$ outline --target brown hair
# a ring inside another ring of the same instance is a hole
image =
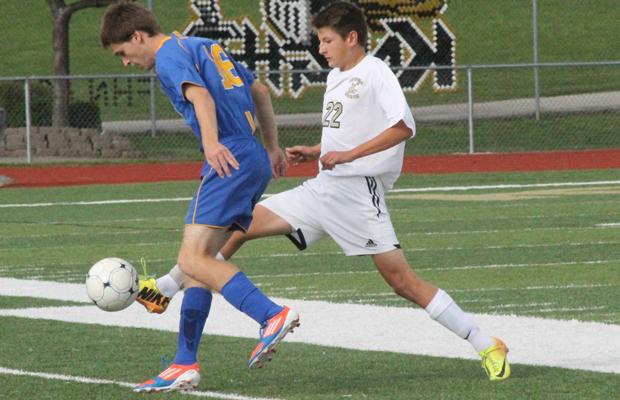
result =
[[[162,32],[160,26],[153,13],[140,4],[132,1],[127,1],[111,5],[107,8],[102,20],[99,37],[102,47],[107,48],[112,44],[123,43],[130,40],[135,31],[141,31],[146,32],[150,37]]]
[[[365,49],[368,37],[368,28],[365,16],[361,9],[354,4],[344,1],[336,1],[323,8],[319,12],[312,20],[312,24],[315,29],[327,27],[332,29],[344,39],[352,31],[357,32],[358,38],[358,43]]]

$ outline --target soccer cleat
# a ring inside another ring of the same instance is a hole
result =
[[[145,279],[140,279],[139,284],[139,291],[137,295],[136,300],[146,308],[149,313],[156,313],[160,314],[164,312],[168,306],[171,298],[162,294],[157,287],[156,280],[153,278],[147,278]]]
[[[190,365],[172,364],[157,376],[142,383],[137,385],[133,389],[134,392],[164,392],[177,390],[180,391],[189,391],[195,389],[198,385],[200,381],[200,369],[198,364],[196,363]]]
[[[511,372],[509,364],[507,360],[508,347],[504,343],[504,342],[497,338],[491,338],[495,341],[494,345],[480,352],[480,356],[482,357],[482,366],[485,370],[490,380],[503,380],[508,378]]]
[[[283,310],[268,320],[264,326],[260,330],[259,338],[260,342],[254,349],[248,360],[247,364],[251,368],[258,367],[262,367],[264,360],[270,361],[275,351],[275,347],[287,334],[300,325],[299,320],[299,314],[285,306]]]

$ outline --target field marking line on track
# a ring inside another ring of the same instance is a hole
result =
[[[0,374],[19,376],[25,376],[50,380],[57,380],[66,382],[70,382],[92,384],[97,384],[114,385],[124,387],[132,388],[137,384],[126,382],[102,379],[69,375],[51,373],[27,371],[0,367]],[[274,398],[263,398],[247,396],[210,391],[190,391],[188,392],[178,392],[188,395],[200,397],[207,397],[228,400],[278,400]]]
[[[592,186],[601,185],[609,185],[620,184],[620,181],[588,181],[584,182],[557,182],[530,184],[509,184],[487,185],[455,186],[415,188],[392,189],[388,193],[412,193],[442,191],[440,192],[497,189],[534,188],[557,187]],[[174,198],[126,199],[91,201],[57,202],[10,204],[0,204],[0,208],[48,207],[57,206],[71,206],[76,205],[80,206],[101,205],[143,203],[170,202],[191,201],[190,197],[176,197]],[[268,197],[274,194],[266,194],[262,197]]]
[[[287,342],[302,343],[365,351],[382,351],[440,357],[480,360],[468,342],[460,339],[428,317],[424,310],[411,307],[391,307],[361,304],[348,304],[276,298],[276,302],[287,305],[301,313],[302,327],[286,338]],[[572,320],[560,320],[510,315],[480,314],[471,313],[472,317],[488,332],[503,339],[511,347],[510,359],[513,363],[546,366],[620,374],[620,325]],[[173,299],[166,313],[159,315],[147,314],[141,305],[135,304],[119,313],[106,313],[91,305],[11,309],[0,309],[0,316],[50,320],[76,323],[149,329],[177,332],[182,295],[177,295]],[[212,310],[205,328],[206,334],[256,339],[258,326],[255,322],[232,307],[220,295],[213,297]],[[67,300],[87,302],[84,285],[0,278],[0,295],[19,295],[30,297],[61,297]],[[600,351],[601,342],[605,344],[605,352]],[[400,329],[385,329],[395,325]]]

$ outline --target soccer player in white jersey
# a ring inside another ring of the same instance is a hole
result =
[[[482,358],[482,365],[491,380],[502,380],[510,377],[510,367],[507,361],[508,348],[500,339],[491,337],[480,328],[471,317],[462,310],[447,293],[417,276],[408,263],[396,237],[385,201],[385,194],[393,185],[401,171],[406,140],[415,136],[415,123],[397,78],[383,61],[365,52],[368,28],[363,12],[351,3],[341,1],[330,4],[315,16],[312,22],[318,36],[320,54],[324,56],[332,69],[328,75],[323,104],[321,143],[313,146],[296,146],[286,149],[290,161],[294,163],[316,159],[320,161],[320,171],[316,177],[293,189],[274,195],[259,203],[254,210],[252,223],[247,233],[235,233],[217,255],[227,260],[248,240],[275,235],[287,235],[301,251],[326,235],[335,240],[347,256],[369,255],[381,275],[397,294],[425,309],[431,318],[470,343]]]

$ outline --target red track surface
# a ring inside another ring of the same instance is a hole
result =
[[[406,156],[403,168],[404,173],[434,174],[455,173],[504,172],[555,170],[606,169],[620,168],[620,149],[608,150],[514,153],[498,153],[467,155]],[[132,164],[56,166],[0,167],[0,174],[12,178],[15,182],[7,187],[31,187],[150,182],[198,179],[201,163],[195,162],[182,163]],[[314,176],[317,172],[317,162],[312,162],[291,167],[287,176]]]

